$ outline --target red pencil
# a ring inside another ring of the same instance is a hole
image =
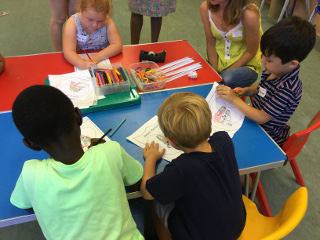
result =
[[[89,55],[85,50],[86,49],[82,49],[88,57],[92,63],[94,61],[91,59]]]

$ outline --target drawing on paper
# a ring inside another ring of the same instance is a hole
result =
[[[104,134],[88,117],[84,117],[83,120],[83,122],[80,128],[81,128],[81,137],[80,135],[81,143],[82,147],[84,151],[87,151],[89,146],[91,145],[91,139],[94,138],[99,138]],[[106,141],[110,141],[110,140],[107,136],[103,139]]]
[[[158,124],[158,118],[159,117],[155,116],[154,117],[137,130],[137,131],[127,138],[129,140],[135,144],[143,148],[145,147],[146,143],[150,143],[153,141],[159,144],[159,149],[161,149],[165,148],[166,150],[164,156],[162,157],[168,161],[171,161],[179,156],[182,152],[172,147],[172,146],[166,139]]]
[[[71,81],[70,86],[70,91],[74,92],[76,93],[80,91],[86,87],[85,84],[81,83],[82,82],[77,82]]]
[[[212,88],[206,99],[209,105],[212,112],[212,130],[211,134],[218,131],[225,131],[230,135],[228,136],[233,137],[234,133],[239,130],[242,124],[244,119],[244,115],[235,108],[234,106],[223,99],[218,97],[216,92],[216,88],[219,84],[215,83]]]
[[[89,94],[91,89],[90,90],[91,79],[90,79],[86,77],[80,77],[76,78],[70,78],[61,83],[57,88],[59,89],[66,94],[69,98],[74,99],[85,99],[88,95]]]
[[[214,115],[213,118],[212,116],[214,122],[217,123],[223,124],[227,125],[232,126],[231,117],[231,110],[226,108],[226,106],[221,106],[218,110]]]
[[[89,136],[81,135],[81,145],[83,149],[88,149],[88,148],[91,144],[91,138]]]

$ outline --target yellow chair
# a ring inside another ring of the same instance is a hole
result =
[[[239,239],[237,240],[277,240],[282,238],[289,234],[300,222],[304,216],[307,209],[308,201],[308,193],[306,187],[301,187],[293,193],[287,200],[284,204],[281,211],[274,217],[267,217],[261,214],[258,210],[256,204],[249,199],[243,195],[243,199],[247,214],[246,224],[244,229]]]

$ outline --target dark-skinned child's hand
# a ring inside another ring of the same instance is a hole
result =
[[[100,139],[98,138],[91,138],[91,143],[89,147],[88,145],[88,149],[93,146],[94,146],[94,144]],[[106,142],[103,138],[99,143],[99,144],[104,143]]]

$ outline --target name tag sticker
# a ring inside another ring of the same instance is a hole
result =
[[[259,89],[258,95],[262,97],[266,97],[265,96],[267,92],[267,90],[261,87]]]
[[[242,31],[236,31],[234,32],[233,33],[233,37],[242,37]]]
[[[77,40],[80,42],[87,42],[89,36],[85,36],[80,34],[77,34]]]

